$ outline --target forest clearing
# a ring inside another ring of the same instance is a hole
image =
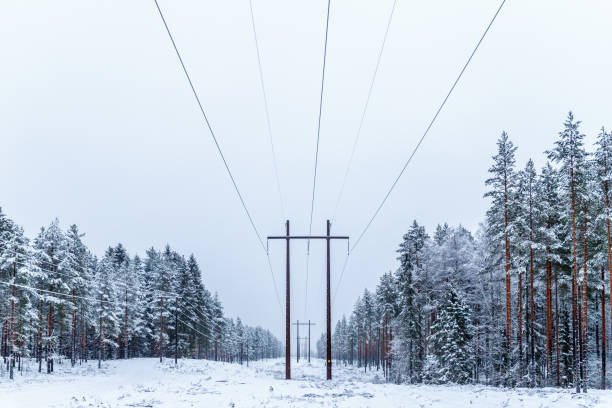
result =
[[[593,408],[612,407],[612,80],[612,3],[608,0],[480,0],[413,2],[403,0],[235,1],[167,0],[33,0],[3,4],[0,22],[4,63],[0,67],[0,260],[0,408],[196,408],[293,407],[370,408]]]
[[[201,360],[181,360],[176,368],[170,358],[161,363],[155,358],[106,361],[102,371],[98,371],[93,361],[71,369],[68,360],[59,365],[57,376],[16,377],[15,388],[5,382],[0,382],[3,406],[15,408],[46,407],[94,408],[150,407],[155,408],[218,407],[248,408],[254,407],[280,408],[291,407],[300,408],[313,406],[347,408],[363,408],[384,406],[398,408],[421,407],[426,408],[449,407],[469,407],[480,408],[497,407],[518,408],[577,407],[603,408],[612,405],[612,393],[593,391],[588,394],[576,395],[569,390],[541,389],[507,389],[474,385],[419,385],[405,386],[385,383],[379,372],[338,365],[336,369],[336,379],[330,382],[325,380],[324,360],[314,359],[310,365],[304,361],[294,366],[294,380],[284,381],[284,363],[280,358],[254,362],[248,366]]]

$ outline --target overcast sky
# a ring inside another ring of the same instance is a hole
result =
[[[184,254],[194,253],[202,267],[207,288],[218,292],[229,316],[241,316],[248,324],[266,326],[283,339],[284,318],[277,302],[265,255],[242,209],[179,66],[153,0],[26,0],[3,2],[0,14],[0,141],[0,206],[32,236],[56,216],[64,227],[76,223],[86,235],[86,243],[98,255],[108,246],[122,241],[132,255],[167,243]],[[574,111],[591,143],[600,126],[612,127],[612,3],[608,0],[508,0],[452,97],[374,224],[352,255],[335,305],[333,319],[350,312],[354,301],[366,286],[372,290],[381,274],[396,268],[395,249],[414,218],[431,230],[439,223],[460,224],[475,231],[487,208],[484,184],[497,138],[503,129],[519,147],[517,164],[522,167],[530,156],[540,169],[569,109]],[[331,232],[357,237],[404,163],[497,8],[498,0],[399,0],[349,179]],[[262,236],[284,233],[284,222],[275,183],[250,17],[248,0],[159,0],[234,175]],[[285,209],[294,233],[308,232],[325,19],[327,0],[253,0]],[[313,233],[324,233],[325,221],[333,212],[393,0],[332,0],[326,77]],[[313,242],[307,301],[305,242],[292,245],[292,319],[316,321],[315,338],[324,322],[324,242]],[[270,247],[279,293],[284,296],[284,244],[276,241]],[[334,287],[346,254],[346,246],[336,242],[331,258]]]

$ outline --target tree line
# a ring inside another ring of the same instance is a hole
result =
[[[501,134],[486,183],[488,190],[485,195],[491,202],[484,221],[475,235],[461,226],[438,225],[431,236],[415,221],[405,234],[397,250],[399,265],[396,271],[384,273],[374,291],[365,290],[357,301],[351,314],[337,322],[333,335],[334,357],[337,362],[382,370],[390,381],[413,383],[476,382],[504,386],[548,386],[571,387],[584,392],[590,387],[606,388],[606,333],[612,324],[606,325],[606,303],[612,278],[612,259],[610,225],[610,184],[612,172],[612,133],[602,128],[592,151],[587,151],[579,122],[570,111],[554,145],[546,154],[549,161],[538,173],[531,158],[520,170],[515,165],[516,148],[505,131]]]
[[[177,357],[202,358],[242,363],[251,360],[281,356],[283,346],[267,329],[245,326],[240,320],[226,317],[217,294],[212,295],[202,282],[202,273],[194,256],[185,257],[167,246],[160,251],[150,247],[144,258],[129,255],[121,243],[107,249],[100,259],[88,249],[77,226],[72,224],[66,231],[61,229],[57,220],[42,228],[33,241],[26,237],[22,228],[0,211],[0,352],[3,358],[3,367],[12,379],[15,370],[22,371],[22,359],[35,359],[39,371],[53,372],[55,363],[68,359],[72,365],[97,358],[99,367],[102,360],[137,357]]]

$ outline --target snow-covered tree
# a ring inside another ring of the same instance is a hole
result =
[[[471,382],[474,369],[474,355],[470,343],[471,338],[470,311],[467,305],[451,285],[447,285],[448,294],[439,311],[439,315],[432,328],[431,338],[433,354],[435,358],[434,363],[429,362],[427,377],[436,382],[452,382],[462,384]]]

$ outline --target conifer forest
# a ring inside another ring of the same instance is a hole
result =
[[[612,0],[375,0],[61,0],[3,1],[0,10],[0,353],[0,408],[612,408]]]
[[[450,226],[444,222],[429,232],[415,220],[407,230],[397,248],[398,269],[382,274],[376,288],[366,288],[356,302],[351,314],[337,322],[333,333],[334,357],[338,363],[356,365],[366,370],[383,370],[386,380],[401,383],[479,383],[498,386],[545,387],[551,386],[586,391],[590,388],[610,387],[610,377],[606,370],[612,311],[610,293],[612,262],[610,211],[612,171],[612,133],[601,127],[594,146],[585,145],[580,121],[570,112],[561,127],[555,144],[545,153],[549,161],[539,170],[530,158],[526,163],[515,163],[516,148],[509,133],[501,132],[488,172],[486,199],[490,199],[490,207],[479,229],[473,233],[460,225]]]
[[[24,236],[23,229],[0,211],[0,295],[1,351],[5,370],[11,379],[22,370],[24,360],[35,360],[38,372],[53,373],[56,362],[74,365],[89,360],[98,360],[98,368],[104,360],[149,357],[192,358],[241,363],[248,361],[281,356],[282,345],[268,330],[244,325],[240,319],[225,318],[220,298],[205,287],[202,273],[194,256],[185,257],[167,246],[161,251],[150,247],[145,257],[131,256],[121,243],[111,247],[100,257],[92,254],[83,241],[84,234],[73,224],[64,232],[56,219],[42,229],[34,239]]]

